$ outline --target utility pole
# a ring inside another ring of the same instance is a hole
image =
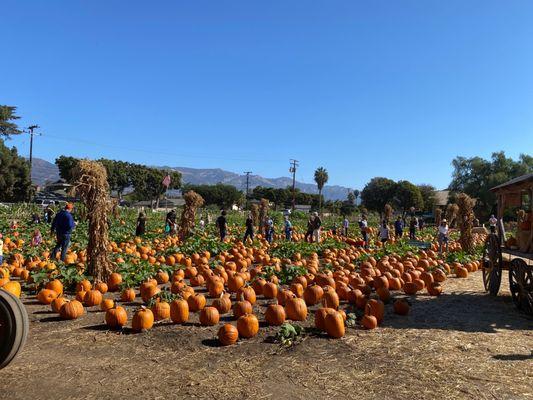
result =
[[[31,178],[32,171],[33,151],[33,137],[36,135],[42,135],[34,132],[34,130],[39,128],[37,124],[29,126],[27,131],[23,131],[26,133],[29,133],[30,137],[30,142],[29,163],[29,169],[30,185],[29,197],[30,202],[34,193],[33,192],[33,186]]]
[[[243,173],[246,175],[246,208],[248,211],[249,207],[249,177],[252,172],[251,171],[247,171]]]
[[[29,133],[30,137],[30,151],[29,155],[30,171],[30,179],[31,181],[32,163],[33,143],[33,139],[34,135],[39,135],[41,134],[34,133],[34,129],[38,129],[40,127],[37,125],[32,125],[27,128],[28,129],[27,133]]]
[[[292,212],[294,212],[295,208],[295,180],[296,170],[298,166],[298,161],[293,159],[290,160],[291,166],[289,170],[293,175],[292,190]]]

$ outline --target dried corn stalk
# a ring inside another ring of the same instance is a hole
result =
[[[266,222],[266,218],[269,210],[269,201],[266,199],[262,198],[260,201],[259,210],[259,219],[258,224],[260,232],[262,228],[264,226]]]
[[[457,205],[458,210],[457,217],[459,223],[460,235],[459,241],[461,245],[463,250],[470,252],[474,249],[474,240],[472,232],[474,218],[475,218],[473,210],[476,201],[464,193],[460,193],[457,197]]]
[[[384,208],[384,219],[387,223],[392,219],[394,210],[390,204],[386,204]]]
[[[193,229],[195,224],[195,215],[198,208],[203,206],[204,202],[202,196],[193,191],[189,191],[183,196],[185,201],[185,205],[181,215],[180,226],[178,235],[181,241],[187,238]]]
[[[250,211],[252,218],[254,226],[259,224],[259,208],[257,204],[252,204],[251,207]]]
[[[108,248],[109,244],[108,233],[108,212],[110,211],[109,190],[109,186],[107,180],[107,173],[105,167],[99,162],[87,160],[80,160],[71,173],[75,181],[74,188],[76,194],[84,204],[87,212],[88,228],[87,265],[87,273],[94,277],[95,281],[104,281],[112,271],[112,265],[108,257]]]
[[[454,227],[455,225],[455,219],[457,218],[457,214],[459,210],[459,208],[457,204],[451,203],[453,204],[448,204],[447,208],[446,209],[446,217],[448,221],[450,227]]]
[[[439,226],[441,222],[442,218],[442,210],[441,208],[437,208],[435,211],[435,222],[437,226]]]

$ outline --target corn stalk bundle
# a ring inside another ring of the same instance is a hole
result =
[[[385,204],[384,211],[384,218],[386,222],[389,222],[392,218],[394,210],[390,204]]]
[[[203,206],[204,200],[201,195],[193,191],[188,191],[184,196],[185,204],[181,216],[179,232],[178,233],[180,240],[187,238],[193,229],[195,224],[195,217],[197,209]]]
[[[460,236],[459,241],[461,245],[463,250],[470,252],[474,249],[474,240],[472,232],[474,218],[475,218],[474,214],[473,209],[475,205],[475,201],[465,193],[460,193],[457,197],[457,204],[458,210],[457,217],[459,222]]]
[[[441,222],[442,218],[442,210],[441,208],[437,208],[435,211],[435,222],[437,226],[439,226]]]
[[[259,221],[259,208],[257,204],[252,204],[250,210],[253,222],[253,226],[258,225]]]
[[[259,210],[259,228],[260,230],[265,223],[266,223],[266,219],[269,209],[269,201],[266,199],[262,198],[260,201]]]
[[[72,175],[75,181],[74,190],[76,194],[84,204],[87,212],[88,228],[87,265],[87,273],[94,277],[95,281],[104,281],[112,271],[112,265],[108,257],[108,248],[109,244],[108,233],[108,212],[110,211],[109,188],[107,180],[107,173],[105,167],[99,162],[87,160],[80,160],[76,166],[72,171]]]
[[[457,216],[459,209],[458,205],[454,203],[448,205],[446,209],[446,217],[451,228],[455,226],[455,220]]]

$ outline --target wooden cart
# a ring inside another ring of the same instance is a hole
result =
[[[0,289],[0,370],[8,365],[21,350],[25,343],[29,328],[28,316],[25,307],[19,299],[7,291]]]
[[[533,174],[527,174],[490,189],[497,195],[497,216],[498,222],[497,229],[489,234],[485,243],[482,262],[483,280],[486,291],[495,296],[500,288],[503,270],[508,270],[510,290],[515,306],[527,313],[533,315],[533,232],[531,221],[531,216],[533,193]],[[518,224],[518,241],[511,246],[506,243],[506,237],[503,222],[504,211],[510,207],[514,207],[526,211],[526,220]]]

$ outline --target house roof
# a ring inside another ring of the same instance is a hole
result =
[[[515,185],[523,183],[530,181],[533,182],[533,173],[529,173],[531,174],[526,174],[515,178],[508,181],[504,183],[494,187],[489,190],[494,191],[495,191]]]

